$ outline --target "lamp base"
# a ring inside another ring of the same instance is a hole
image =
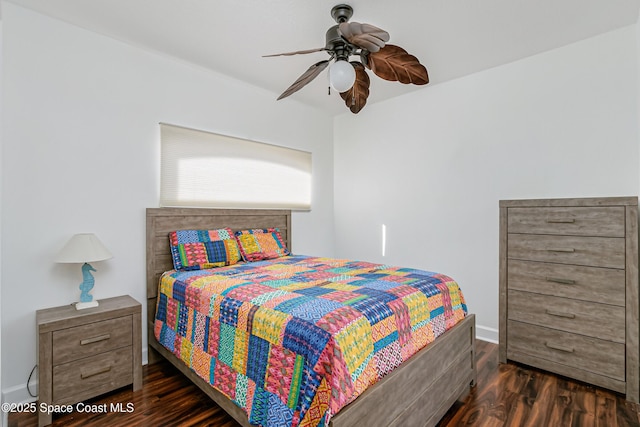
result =
[[[80,310],[90,308],[97,307],[99,306],[98,301],[92,301],[88,302],[79,302],[75,304],[75,306],[76,310]]]

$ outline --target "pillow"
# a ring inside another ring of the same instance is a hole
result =
[[[171,232],[169,236],[174,267],[177,270],[197,270],[218,267],[235,264],[240,260],[240,253],[237,242],[232,230],[228,228],[213,230],[180,230]]]
[[[238,231],[235,234],[240,247],[240,251],[243,259],[248,262],[282,257],[290,254],[277,228],[270,228],[268,229],[254,229]]]

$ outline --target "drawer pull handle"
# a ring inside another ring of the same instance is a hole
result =
[[[555,223],[568,224],[575,223],[575,219],[551,219],[553,220],[548,220],[545,222],[550,223]]]
[[[561,351],[569,353],[573,353],[575,349],[571,348],[558,345],[547,342],[545,342],[545,346],[552,349]]]
[[[550,277],[546,277],[545,280],[549,282],[551,282],[563,284],[572,285],[576,283],[575,280],[558,278]]]
[[[80,341],[80,345],[85,345],[98,342],[103,341],[110,339],[110,334],[106,334],[104,335],[98,336],[86,339]]]
[[[575,249],[573,248],[555,248],[553,249],[547,249],[548,252],[558,252],[567,253],[571,253],[575,252]]]
[[[575,314],[571,313],[567,313],[554,311],[552,310],[546,309],[546,314],[558,317],[573,319],[576,317]]]
[[[81,379],[85,379],[101,374],[108,372],[111,370],[111,365],[107,367],[101,368],[101,369],[86,373],[81,373]]]

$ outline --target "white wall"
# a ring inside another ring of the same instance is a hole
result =
[[[167,122],[312,151],[314,158],[314,211],[294,214],[294,252],[344,256],[442,271],[456,278],[463,287],[471,311],[477,313],[480,334],[497,339],[498,200],[511,198],[637,195],[640,184],[638,137],[638,32],[633,26],[573,45],[367,107],[356,116],[347,113],[332,120],[316,110],[299,104],[273,102],[276,94],[41,16],[9,3],[2,3],[2,109],[4,114],[0,157],[2,254],[0,266],[2,391],[16,401],[25,396],[24,383],[35,362],[35,313],[37,309],[70,303],[78,298],[79,266],[55,265],[52,257],[74,232],[95,231],[116,257],[97,264],[95,296],[100,298],[127,293],[141,301],[145,300],[144,209],[158,205],[159,165],[158,122]],[[380,226],[387,224],[387,257],[380,256]],[[335,216],[335,242],[330,232]]]
[[[115,256],[112,260],[96,263],[94,296],[99,299],[128,293],[141,302],[145,301],[145,207],[158,207],[159,179],[159,121],[312,151],[313,155],[313,210],[309,213],[293,213],[293,248],[296,253],[333,255],[333,239],[326,229],[333,229],[333,186],[332,119],[319,111],[294,102],[275,103],[275,94],[163,56],[142,50],[35,13],[9,3],[3,3],[3,102],[4,120],[1,175],[2,185],[1,223],[2,233],[1,291],[2,339],[2,388],[12,401],[25,397],[24,385],[36,359],[35,310],[78,301],[81,266],[55,264],[52,258],[73,233],[94,231]],[[146,349],[146,323],[142,332]]]
[[[477,314],[478,335],[497,340],[498,311],[498,201],[502,199],[637,195],[639,187],[638,104],[636,30],[633,26],[470,76],[431,87],[366,108],[356,118],[347,114],[337,117],[334,122],[335,215],[337,256],[363,259],[423,268],[451,275],[461,284],[471,311]],[[387,225],[387,257],[380,256],[381,224]]]

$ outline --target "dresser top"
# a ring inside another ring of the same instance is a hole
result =
[[[610,206],[638,206],[638,196],[626,196],[628,197],[576,198],[552,199],[530,199],[508,200],[500,200],[499,207],[560,207],[564,206],[573,207]]]

